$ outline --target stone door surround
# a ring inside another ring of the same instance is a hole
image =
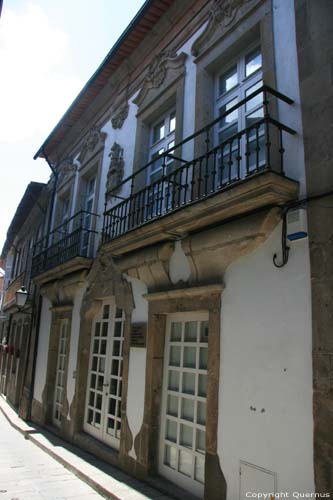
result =
[[[162,393],[166,318],[168,314],[179,312],[189,312],[208,311],[208,328],[209,332],[208,345],[208,375],[207,398],[206,434],[205,489],[204,500],[212,500],[216,498],[216,491],[220,491],[220,499],[226,498],[226,482],[220,466],[217,450],[218,399],[219,385],[220,355],[221,294],[223,290],[223,283],[147,294],[144,296],[149,303],[149,313],[147,337],[147,352],[145,405],[143,422],[140,432],[136,437],[134,444],[137,458],[147,475],[156,475],[158,468],[158,450]]]

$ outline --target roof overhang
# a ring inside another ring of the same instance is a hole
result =
[[[40,194],[43,188],[47,185],[43,183],[34,182],[30,182],[27,187],[23,196],[17,208],[13,218],[7,232],[7,237],[1,252],[0,259],[5,259],[8,252],[16,236],[23,225]]]
[[[85,85],[58,123],[35,154],[34,159],[41,158],[45,158],[51,154],[64,137],[78,120],[90,104],[104,87],[112,74],[133,52],[158,21],[174,2],[176,0],[146,0],[146,1],[123,33],[111,49],[101,64]]]

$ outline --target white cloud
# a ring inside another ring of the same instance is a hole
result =
[[[39,6],[30,3],[20,12],[14,12],[8,8],[6,15],[2,17],[0,29],[0,59],[1,63],[0,98],[1,119],[0,124],[0,143],[14,143],[30,139],[37,134],[42,140],[46,137],[78,92],[82,86],[82,81],[75,75],[63,69],[67,58],[71,49],[69,37],[64,31],[53,25],[51,21]]]

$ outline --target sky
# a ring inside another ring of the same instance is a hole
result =
[[[4,0],[2,14],[0,20],[0,253],[5,241],[8,228],[29,181],[47,182],[51,171],[43,159],[33,160],[34,155],[87,81],[97,68],[113,45],[143,4],[144,0],[57,0]]]

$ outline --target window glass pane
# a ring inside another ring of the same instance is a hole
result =
[[[197,429],[196,434],[196,450],[199,451],[205,451],[205,432],[201,430]]]
[[[104,373],[105,369],[105,360],[104,356],[103,359],[101,356],[99,363],[99,372]]]
[[[238,80],[237,67],[236,65],[233,67],[227,72],[219,78],[219,95],[221,95],[227,92],[238,84]]]
[[[255,123],[259,120],[263,118],[263,108],[261,107],[252,113],[246,116],[246,127],[249,127]],[[255,136],[255,131],[253,131],[253,135]]]
[[[262,57],[261,52],[259,47],[258,49],[257,49],[246,56],[245,63],[246,68],[245,71],[246,77],[247,77],[255,72],[262,67]]]
[[[189,477],[191,477],[192,465],[192,455],[184,450],[180,450],[179,455],[179,471],[185,475]]]
[[[116,310],[116,318],[122,318],[123,316],[123,311],[122,309],[117,307]]]
[[[196,366],[196,348],[194,347],[185,347],[184,349],[183,362],[183,366],[187,368],[195,368]]]
[[[167,410],[167,414],[177,417],[178,417],[178,397],[169,395],[168,398]]]
[[[170,117],[170,121],[169,132],[173,132],[175,130],[176,126],[176,115],[174,111],[173,113],[171,113]]]
[[[103,310],[103,319],[108,319],[109,317],[110,306],[108,305],[104,305]]]
[[[115,323],[114,336],[117,337],[121,337],[122,324],[121,322],[117,322]]]
[[[162,121],[154,127],[153,132],[153,143],[155,143],[164,138],[165,134],[165,126],[164,121]]]
[[[192,321],[190,322],[186,322],[185,325],[185,342],[196,342],[197,340],[197,323],[196,321]]]
[[[220,132],[219,133],[218,138],[219,136],[219,144],[221,144],[226,141],[231,137],[238,133],[238,124],[236,123],[233,125],[232,125],[229,127]],[[232,142],[234,143],[235,141],[233,140]]]
[[[198,456],[197,456],[195,460],[195,479],[200,482],[203,483],[204,483],[204,457]]]
[[[208,342],[208,321],[203,321],[202,323],[201,321],[200,338],[200,342]]]
[[[186,420],[192,421],[193,423],[194,417],[194,402],[192,399],[188,399],[182,398],[182,410],[181,417]]]
[[[260,93],[254,97],[247,102],[246,105],[246,111],[248,111],[262,105],[263,101],[263,93]],[[246,98],[262,86],[262,81],[257,82],[257,83],[246,90],[245,94]]]
[[[170,347],[170,351],[169,364],[172,366],[180,366],[180,347],[172,346]]]
[[[108,333],[108,323],[104,322],[102,325],[102,334],[100,334],[104,337],[106,337]]]
[[[173,421],[169,420],[167,420],[166,429],[166,437],[169,441],[176,442],[177,440],[177,423]]]
[[[179,372],[171,370],[169,372],[169,376],[168,389],[171,390],[175,391],[179,391]]]
[[[200,348],[199,367],[199,368],[204,370],[207,369],[208,355],[208,349],[205,347],[201,348]]]
[[[168,466],[173,469],[176,469],[177,463],[177,450],[172,446],[166,445],[165,447],[165,451],[164,464]]]
[[[195,375],[191,373],[183,373],[183,379],[182,388],[182,392],[188,394],[194,394],[195,392]]]
[[[182,326],[180,322],[173,322],[171,325],[171,342],[177,342],[181,340],[181,330]]]
[[[224,127],[228,126],[234,122],[238,120],[238,109],[235,110],[222,118],[221,119],[219,123],[220,127]],[[220,116],[227,112],[228,111],[234,106],[238,103],[238,100],[239,99],[235,98],[230,101],[219,108],[219,114]]]
[[[202,397],[206,397],[207,393],[207,376],[205,375],[199,375],[199,382],[198,395]]]
[[[200,425],[205,425],[206,421],[206,403],[205,403],[198,401],[197,406],[197,423],[202,424]]]
[[[183,446],[191,448],[193,447],[193,428],[187,425],[185,425],[181,424],[180,429],[180,444]]]

